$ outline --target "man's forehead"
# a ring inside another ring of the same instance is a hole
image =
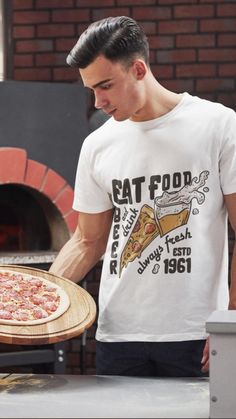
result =
[[[104,57],[99,56],[90,64],[85,68],[80,70],[80,74],[82,79],[85,86],[90,87],[94,87],[101,84],[105,83],[114,79],[121,70],[122,72],[122,67],[121,63],[108,60]]]

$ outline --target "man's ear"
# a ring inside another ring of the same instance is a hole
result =
[[[142,80],[146,74],[147,72],[147,67],[144,61],[140,60],[135,60],[133,63],[133,68],[134,74],[137,80]]]

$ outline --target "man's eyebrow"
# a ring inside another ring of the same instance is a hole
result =
[[[98,87],[103,84],[111,81],[111,79],[107,79],[103,80],[99,82],[92,86],[93,89],[97,87]]]

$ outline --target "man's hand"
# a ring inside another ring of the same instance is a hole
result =
[[[209,371],[209,338],[207,338],[205,346],[203,352],[203,356],[201,362],[202,366],[201,371],[204,372],[204,373]]]

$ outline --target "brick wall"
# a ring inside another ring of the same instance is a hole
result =
[[[12,0],[13,10],[12,19],[14,80],[27,80],[69,82],[77,81],[79,71],[67,67],[64,62],[68,52],[74,44],[79,35],[90,22],[107,16],[124,14],[135,18],[142,24],[149,38],[151,50],[151,63],[154,74],[166,87],[178,92],[185,90],[203,97],[219,101],[234,108],[236,101],[236,87],[235,83],[236,63],[236,5],[235,0],[101,0],[35,0]]]
[[[154,74],[164,86],[177,92],[187,91],[205,98],[221,102],[235,109],[236,97],[236,4],[235,0],[87,0],[12,0],[13,68],[13,79],[18,80],[27,80],[57,82],[75,82],[78,78],[78,71],[67,67],[65,63],[65,58],[80,34],[90,22],[107,16],[128,15],[139,21],[143,26],[149,38],[151,50],[151,63]],[[80,358],[81,338],[68,342],[68,373],[80,373]],[[86,364],[88,373],[95,373],[95,354],[94,327],[88,331]],[[100,266],[92,271],[92,278],[88,285],[88,290],[96,299],[100,273]],[[233,234],[230,230],[230,247],[232,252]]]

